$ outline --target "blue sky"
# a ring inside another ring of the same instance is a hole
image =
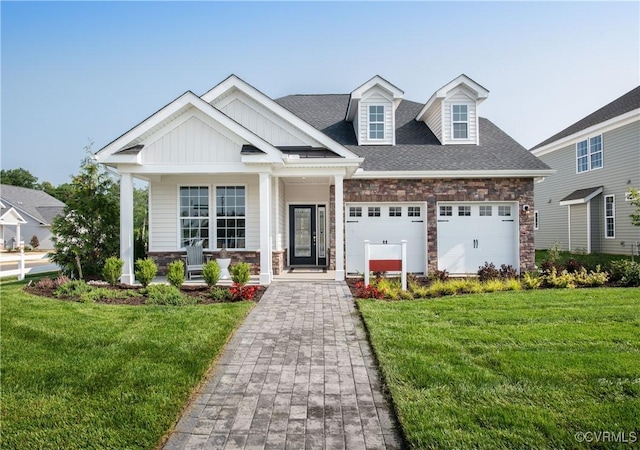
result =
[[[69,181],[85,154],[83,149],[91,140],[96,151],[189,89],[200,95],[233,73],[273,98],[296,93],[348,93],[377,73],[403,90],[407,99],[425,103],[434,91],[463,72],[490,90],[489,99],[482,104],[479,112],[529,148],[640,84],[640,2],[374,2],[283,2],[1,2],[1,168],[8,169],[23,167],[42,180],[58,184]]]

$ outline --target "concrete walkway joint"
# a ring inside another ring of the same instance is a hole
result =
[[[179,421],[165,446],[164,450],[223,449],[328,449],[400,449],[401,445],[395,419],[383,394],[377,368],[359,316],[346,283],[331,281],[306,282],[276,282],[271,284],[259,303],[231,339],[211,375]]]

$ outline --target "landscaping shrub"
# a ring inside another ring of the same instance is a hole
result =
[[[500,278],[500,272],[493,263],[485,262],[484,265],[479,267],[477,274],[480,281],[485,281],[492,280]]]
[[[622,286],[640,286],[640,262],[625,260],[618,260],[610,263],[611,280],[616,282]]]
[[[437,297],[447,295],[452,295],[456,293],[456,286],[449,281],[434,281],[429,287],[429,296],[433,297]]]
[[[33,235],[30,241],[30,245],[33,249],[37,249],[40,245],[38,237],[35,235]]]
[[[567,271],[569,274],[578,273],[582,269],[584,268],[583,264],[574,258],[570,258],[564,263],[564,267]]]
[[[224,301],[224,302],[233,300],[233,296],[232,294],[228,289],[220,287],[213,287],[210,292],[209,295],[212,299],[219,301]]]
[[[182,294],[179,289],[172,285],[158,284],[151,285],[146,288],[146,296],[147,294],[146,304],[153,305],[169,305],[174,306],[193,305],[197,301],[193,298]]]
[[[91,287],[89,291],[83,292],[80,296],[80,300],[85,303],[90,303],[97,302],[102,300],[111,299],[124,299],[134,297],[141,297],[141,294],[134,290],[117,290],[100,287]]]
[[[505,290],[505,286],[502,280],[498,279],[490,279],[482,283],[482,286],[483,292],[497,292]]]
[[[57,286],[54,280],[50,278],[46,277],[39,280],[34,284],[34,287],[40,289],[52,289],[56,287]]]
[[[500,269],[499,272],[501,278],[506,279],[514,279],[518,277],[517,272],[515,268],[511,265],[502,264]]]
[[[365,286],[363,281],[358,281],[355,286],[356,290],[356,297],[359,298],[369,299],[370,298],[376,299],[380,299],[384,298],[384,294],[376,287],[369,284]]]
[[[435,281],[446,281],[449,277],[449,273],[445,270],[434,270],[434,271],[428,273],[428,280],[432,282]]]
[[[234,282],[232,286],[229,290],[232,296],[232,301],[251,301],[253,298],[257,289],[257,286],[252,286],[242,285],[236,282]]]
[[[54,293],[57,298],[64,298],[81,297],[83,293],[90,292],[91,288],[85,281],[81,280],[72,280],[74,281],[69,281],[63,284],[58,285]]]
[[[540,270],[543,275],[547,275],[554,271],[557,273],[561,273],[563,271],[563,267],[560,263],[555,260],[548,259],[546,260],[545,260],[541,263]]]
[[[218,262],[213,260],[203,264],[203,268],[202,272],[204,280],[209,287],[215,286],[218,282],[220,278],[220,268]]]
[[[185,281],[185,268],[183,260],[177,260],[172,262],[168,265],[167,272],[167,281],[173,286],[179,289]]]
[[[542,283],[542,279],[532,272],[528,272],[523,275],[521,282],[523,289],[538,289]]]
[[[243,286],[247,284],[250,278],[250,265],[245,262],[241,262],[231,267],[231,277],[233,282],[239,284],[237,285]]]
[[[157,266],[155,262],[150,258],[143,259],[138,259],[135,264],[136,269],[135,274],[136,279],[146,288],[151,282],[157,274]]]
[[[114,286],[117,284],[122,273],[122,269],[124,264],[123,260],[117,257],[109,257],[105,262],[102,272],[103,277],[110,285]]]
[[[413,282],[409,282],[409,283],[408,287],[410,292],[412,292],[414,297],[417,298],[425,298],[427,297],[429,292],[429,288],[426,286],[421,285],[414,281]]]
[[[522,289],[521,281],[515,278],[508,278],[502,281],[503,285],[503,290],[507,291],[520,290]]]
[[[545,283],[550,287],[555,288],[576,288],[575,278],[573,275],[569,274],[566,270],[561,272],[559,276],[555,268],[552,268],[550,273],[546,274],[544,278]]]

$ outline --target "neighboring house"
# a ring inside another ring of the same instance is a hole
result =
[[[53,249],[51,226],[55,217],[61,213],[64,208],[65,204],[43,191],[10,185],[1,184],[0,189],[0,198],[3,208],[1,212],[3,220],[10,209],[14,211],[5,220],[17,213],[24,222],[20,226],[20,237],[16,236],[16,228],[14,224],[2,221],[0,241],[5,248],[11,249],[14,242],[17,247],[22,240],[28,247],[33,236],[37,236],[39,243],[39,249]]]
[[[629,201],[628,194],[629,187],[640,188],[640,86],[629,92],[532,148],[530,152],[558,172],[535,184],[535,240],[537,249],[547,249],[558,243],[562,249],[580,253],[630,254],[640,243],[640,228],[632,225],[630,215],[634,210]]]
[[[293,95],[274,100],[233,75],[201,96],[187,92],[97,152],[97,161],[116,168],[121,175],[121,256],[125,261],[122,282],[133,282],[133,178],[149,180],[149,253],[164,271],[168,262],[178,258],[189,244],[202,239],[207,250],[215,256],[223,243],[234,261],[249,261],[264,285],[287,266],[313,266],[331,268],[339,281],[348,273],[364,272],[364,239],[377,243],[408,241],[408,271],[425,274],[436,269],[457,273],[475,273],[485,261],[511,265],[522,271],[534,267],[533,212],[526,209],[533,204],[533,179],[551,174],[550,169],[487,119],[478,117],[478,107],[487,97],[489,91],[463,74],[436,91],[426,104],[403,100],[403,91],[377,75],[348,94],[328,95]]]

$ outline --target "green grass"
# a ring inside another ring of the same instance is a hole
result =
[[[640,439],[640,289],[592,289],[523,291],[472,295],[423,301],[389,302],[359,299],[358,306],[363,316],[406,437],[411,448],[581,448],[573,436],[580,431],[602,431],[636,433]]]
[[[177,420],[190,395],[235,329],[254,305],[248,302],[190,307],[119,306],[74,303],[41,298],[23,293],[21,283],[2,284],[1,338],[2,342],[2,440],[2,449],[155,448]]]
[[[596,265],[600,265],[604,269],[608,269],[612,261],[622,260],[624,259],[631,260],[631,255],[615,255],[598,253],[584,254],[579,254],[562,251],[559,254],[559,262],[563,264],[570,259],[574,259],[582,263],[586,267],[592,270],[595,269]],[[537,267],[540,267],[543,261],[548,258],[548,250],[536,250],[535,255],[535,263]]]

